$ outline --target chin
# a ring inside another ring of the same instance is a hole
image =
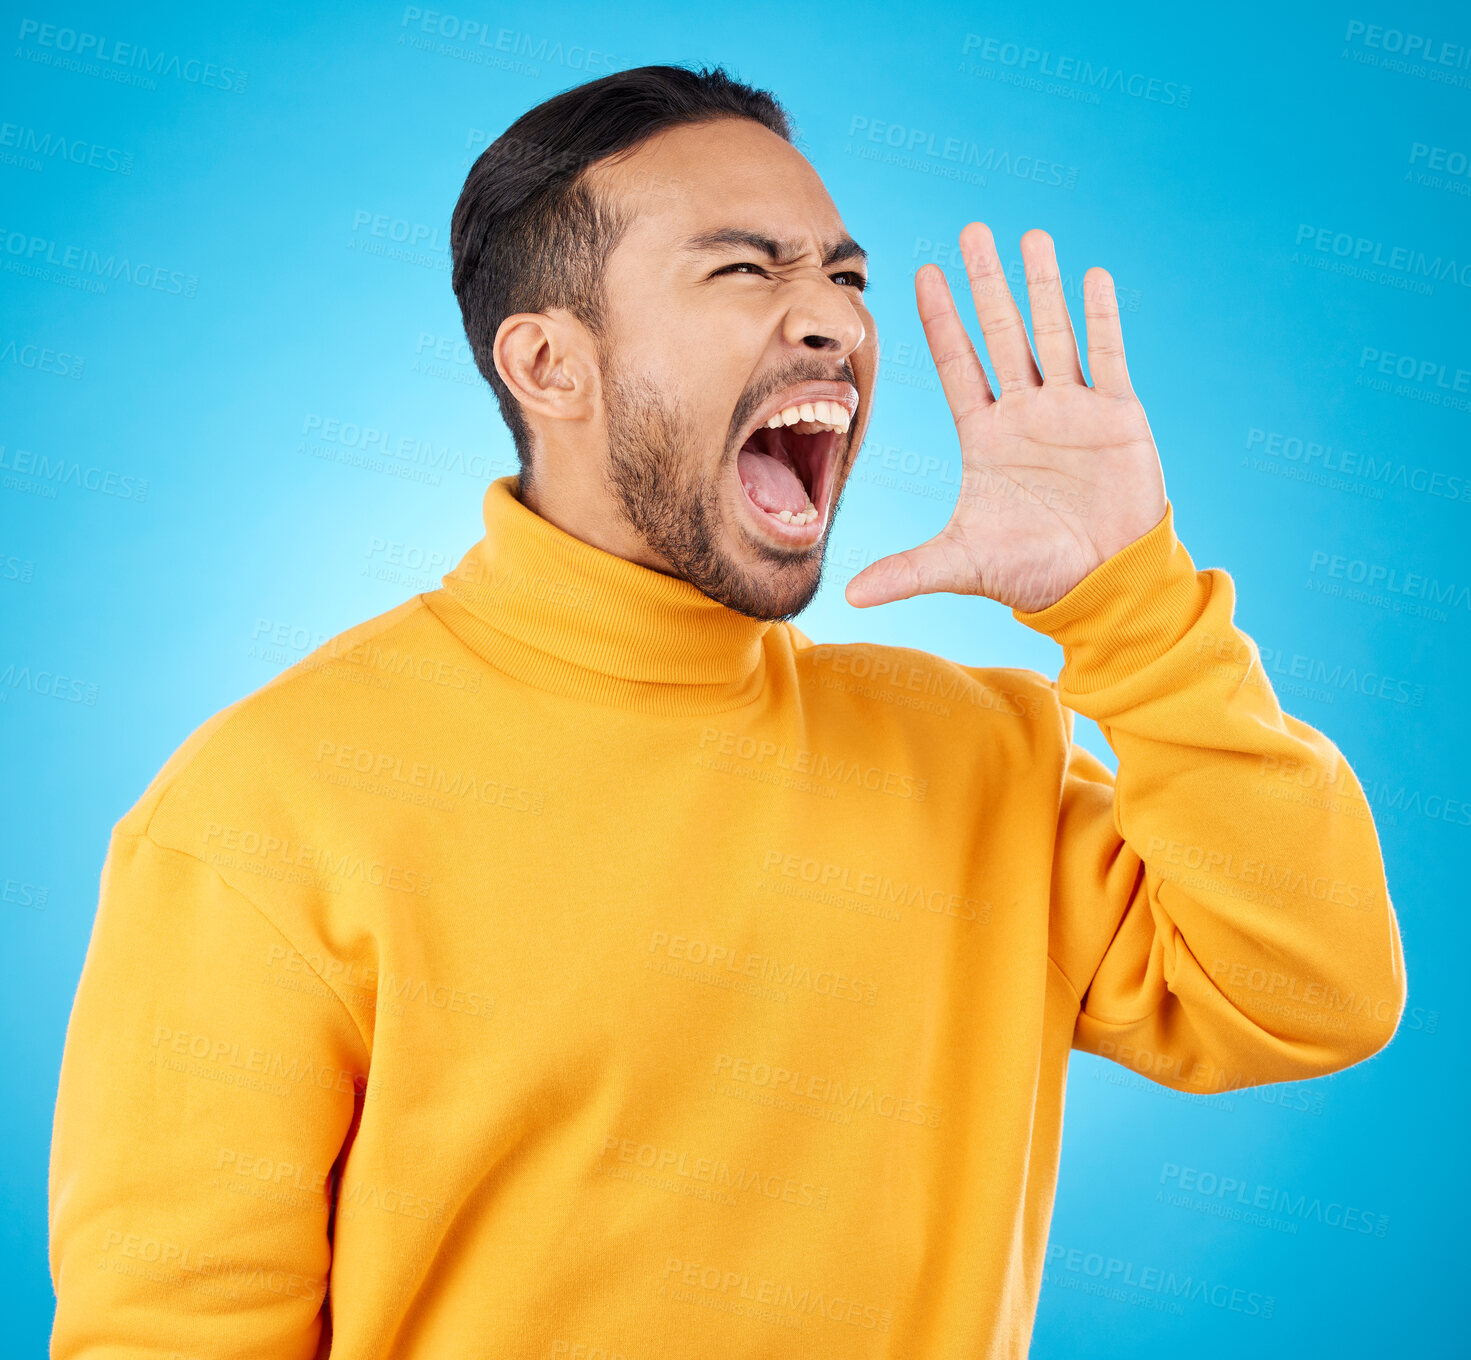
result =
[[[737,500],[732,511],[723,516],[718,555],[724,567],[698,585],[707,595],[741,614],[771,622],[785,621],[801,613],[816,595],[823,579],[826,525],[796,543],[780,543],[774,533],[753,527],[748,510]]]

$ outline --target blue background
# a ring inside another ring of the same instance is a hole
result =
[[[10,804],[0,827],[0,1024],[0,1238],[7,1351],[42,1355],[53,1303],[46,1263],[46,1164],[57,1069],[110,829],[189,730],[338,631],[433,586],[477,537],[485,480],[515,469],[511,443],[469,358],[449,282],[448,217],[473,155],[524,109],[587,77],[655,61],[717,63],[782,97],[850,230],[869,250],[884,362],[868,444],[836,524],[823,593],[798,623],[815,639],[895,641],[971,663],[1057,668],[1059,651],[990,601],[937,595],[860,614],[841,595],[857,566],[930,537],[947,519],[959,468],[954,432],[915,318],[912,273],[928,258],[950,263],[961,226],[985,219],[1014,268],[1025,229],[1052,231],[1074,303],[1084,268],[1104,263],[1119,285],[1131,372],[1160,447],[1180,535],[1199,565],[1226,567],[1238,584],[1238,622],[1260,643],[1285,707],[1337,741],[1371,792],[1408,959],[1409,1009],[1389,1049],[1337,1077],[1210,1098],[1180,1096],[1091,1055],[1074,1055],[1052,1245],[1193,1276],[1272,1301],[1269,1317],[1195,1300],[1167,1313],[1147,1290],[1094,1295],[1089,1269],[1050,1263],[1033,1338],[1036,1357],[1128,1357],[1161,1352],[1444,1356],[1464,1352],[1466,1008],[1453,997],[1468,930],[1460,870],[1471,836],[1460,686],[1467,662],[1471,289],[1471,69],[1397,57],[1405,34],[1471,45],[1471,17],[1450,7],[1274,7],[1112,16],[1095,4],[818,7],[649,5],[634,19],[605,5],[450,2],[434,23],[397,4],[282,7],[6,5],[0,59],[0,609],[0,728]],[[1385,1231],[1363,1234],[1299,1213],[1277,1229],[1222,1218],[1219,1194],[1172,1203],[1173,1165],[1361,1210]],[[330,422],[428,441],[440,471],[320,437]],[[148,46],[180,61],[155,75],[79,56],[80,35]],[[1381,259],[1457,260],[1444,278],[1390,265],[1369,276],[1344,271],[1361,239]],[[53,265],[72,246],[130,262],[133,280]],[[1305,461],[1309,442],[1359,456],[1358,473]],[[1411,573],[1451,589],[1429,613],[1413,611]],[[1355,599],[1353,577],[1373,572],[1399,589]],[[1379,373],[1379,355],[1407,356],[1413,380]]]

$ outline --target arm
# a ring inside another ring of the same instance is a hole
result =
[[[1233,626],[1233,582],[1221,571],[1196,571],[1166,512],[1162,522],[1048,608],[1015,616],[1065,648],[1058,694],[1067,707],[1095,719],[1119,758],[1118,780],[1089,752],[1073,744],[1060,795],[1053,878],[1052,954],[1081,1000],[1073,1047],[1111,1058],[1166,1086],[1203,1092],[1322,1075],[1366,1058],[1389,1043],[1404,1005],[1406,984],[1401,943],[1370,811],[1350,768],[1328,738],[1281,711],[1251,640]]]
[[[269,985],[270,964],[291,946],[256,907],[195,856],[160,846],[126,818],[114,833],[103,872],[100,904],[70,1019],[61,1070],[50,1166],[50,1264],[58,1303],[52,1339],[52,1360],[100,1360],[145,1354],[307,1360],[317,1354],[330,1258],[331,1173],[352,1127],[368,1055],[358,1027],[331,989],[287,990]]]
[[[1018,619],[1055,637],[1065,648],[1058,695],[1067,706],[1097,720],[1120,760],[1117,788],[1103,764],[1069,741],[1055,849],[1051,934],[1054,957],[1081,1003],[1074,1045],[1128,1063],[1165,1084],[1214,1090],[1335,1071],[1381,1048],[1394,1032],[1406,996],[1402,951],[1368,805],[1341,755],[1323,735],[1280,711],[1251,640],[1233,627],[1233,584],[1223,571],[1197,572],[1176,539],[1157,449],[1126,369],[1114,284],[1105,270],[1091,268],[1083,279],[1091,386],[1085,382],[1050,237],[1034,229],[1021,239],[1037,351],[1035,357],[987,227],[972,222],[960,236],[970,287],[1000,390],[994,394],[939,269],[927,264],[915,275],[919,311],[961,442],[962,486],[951,520],[933,540],[865,567],[847,586],[848,601],[860,607],[937,591],[984,595],[1010,606]]]

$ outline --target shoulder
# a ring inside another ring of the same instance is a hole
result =
[[[818,703],[835,704],[876,715],[907,716],[920,727],[973,722],[993,730],[1014,729],[1026,746],[1057,735],[1069,736],[1070,716],[1061,703],[1055,681],[1030,668],[965,665],[920,649],[864,642],[816,643],[788,624],[799,685]]]
[[[118,833],[149,834],[186,852],[197,853],[223,818],[265,822],[278,829],[335,756],[362,743],[392,744],[394,732],[410,733],[429,702],[446,695],[477,693],[485,680],[481,663],[440,625],[418,596],[328,638],[321,646],[255,690],[204,720],[169,756],[139,798],[114,827]]]

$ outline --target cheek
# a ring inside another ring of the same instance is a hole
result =
[[[865,393],[870,389],[877,372],[879,355],[877,332],[871,316],[864,312],[862,316],[865,329],[865,337],[861,345],[852,353],[850,360],[861,393]]]
[[[610,310],[611,327],[619,355],[629,366],[652,374],[666,372],[670,366],[670,356],[689,356],[691,348],[707,330],[698,314],[664,288],[649,286],[623,288]]]

